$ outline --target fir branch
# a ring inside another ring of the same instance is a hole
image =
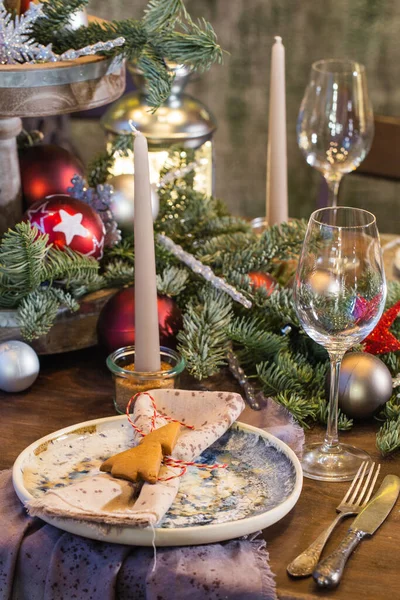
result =
[[[263,327],[262,323],[258,317],[248,317],[240,318],[233,319],[228,329],[229,338],[238,346],[235,350],[241,363],[244,367],[254,365],[274,356],[282,350],[287,348],[288,344],[287,338],[281,335],[274,334]]]
[[[43,335],[46,335],[53,325],[60,305],[60,303],[57,298],[46,290],[41,290],[32,292],[22,299],[18,309],[18,322],[19,320],[22,335],[26,340],[31,341]]]
[[[18,308],[17,318],[20,324],[22,336],[29,341],[36,339],[43,335],[47,334],[53,325],[60,307],[64,305],[71,311],[78,311],[79,305],[71,295],[60,289],[50,288],[42,288],[29,294],[23,298]]]
[[[166,27],[172,28],[176,21],[184,18],[188,19],[189,18],[182,0],[150,0],[145,10],[144,25],[149,32],[153,32]]]
[[[0,246],[0,307],[13,307],[27,294],[34,290],[45,280],[44,273],[44,266],[48,251],[48,235],[39,234],[36,228],[31,227],[29,223],[22,222],[16,225],[14,230],[10,230],[4,234]]]
[[[56,280],[63,280],[66,288],[73,279],[75,285],[80,282],[89,283],[97,274],[100,265],[96,260],[72,251],[68,248],[61,250],[48,244],[48,236],[40,233],[37,229],[24,221],[16,225],[14,230],[9,230],[3,237],[0,247],[0,307],[16,307],[22,299],[39,288],[43,283],[50,284]]]
[[[258,309],[259,314],[265,317],[264,320],[265,324],[275,330],[279,330],[288,325],[292,325],[298,328],[300,327],[294,304],[292,289],[280,289],[276,290],[268,296],[268,292],[261,287],[255,291],[253,300]]]
[[[125,261],[120,259],[117,259],[107,264],[103,275],[105,282],[108,287],[121,287],[127,285],[133,285],[134,281],[134,265],[130,262]]]
[[[142,49],[140,57],[137,62],[137,66],[143,73],[148,83],[147,101],[149,105],[157,109],[161,104],[167,100],[171,92],[172,83],[174,79],[174,74],[168,68],[162,55],[156,47],[149,43]]]
[[[64,29],[73,14],[89,4],[89,0],[53,0],[50,2],[43,2],[42,7],[43,17],[40,17],[32,26],[32,38],[44,45],[54,42],[54,37],[57,32]]]
[[[62,250],[52,246],[49,246],[46,258],[43,264],[42,282],[52,282],[56,280],[63,280],[66,287],[70,285],[72,281],[76,284],[83,283],[88,283],[97,278],[99,268],[99,264],[97,260],[93,258],[85,256],[66,247]]]
[[[389,420],[398,419],[400,416],[400,393],[396,389],[391,397],[385,405],[377,418],[379,420]]]
[[[198,379],[202,379],[214,375],[225,362],[226,353],[229,343],[227,332],[231,317],[231,301],[226,296],[213,289],[205,288],[201,294],[198,301],[193,301],[188,307],[183,317],[183,328],[177,337],[179,344],[178,348],[185,360],[189,372]]]
[[[278,364],[274,362],[263,362],[256,365],[257,374],[259,379],[262,384],[265,395],[272,395],[274,396],[281,392],[286,391],[298,394],[302,394],[303,390],[303,384],[294,376],[289,372],[282,370]]]
[[[400,281],[388,281],[387,284],[387,295],[386,299],[385,310],[386,310],[395,304],[399,301],[400,301]]]
[[[288,391],[278,392],[275,398],[277,402],[285,407],[289,411],[302,427],[308,428],[307,420],[315,418],[316,410],[316,406],[309,399]]]
[[[210,23],[201,18],[196,25],[192,20],[182,26],[182,32],[164,30],[155,32],[152,41],[159,51],[166,59],[175,63],[182,63],[191,67],[196,70],[203,71],[209,69],[213,63],[222,63],[222,50],[217,41],[216,35]]]
[[[92,293],[99,290],[108,287],[112,287],[109,285],[107,285],[107,281],[102,275],[98,274],[92,274],[90,278],[86,278],[82,280],[70,281],[69,289],[74,298],[79,298],[87,294]]]
[[[177,296],[182,293],[186,286],[187,281],[189,278],[189,272],[185,269],[172,266],[164,269],[161,275],[157,275],[157,290],[159,294],[174,297],[172,296]]]
[[[381,452],[384,456],[389,454],[400,449],[400,415],[395,419],[386,421],[378,431],[376,441],[377,447]]]

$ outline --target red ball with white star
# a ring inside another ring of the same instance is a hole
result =
[[[85,203],[69,196],[60,194],[47,197],[42,201],[34,204],[26,211],[26,219],[41,232],[49,235],[49,242],[61,249],[67,247],[86,256],[102,259],[105,235],[104,225],[98,213],[91,207]]]

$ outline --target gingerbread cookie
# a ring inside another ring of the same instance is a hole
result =
[[[163,456],[171,453],[176,443],[180,429],[180,424],[174,422],[155,430],[144,437],[137,446],[113,456],[108,459],[100,465],[100,470],[111,473],[114,477],[128,480],[134,482],[139,480],[143,480],[149,483],[156,483],[159,473]]]

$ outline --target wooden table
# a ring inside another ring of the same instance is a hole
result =
[[[334,508],[338,503],[347,488],[347,483],[330,484],[305,479],[302,494],[295,508],[277,524],[265,531],[272,569],[276,576],[278,592],[280,600],[311,600],[330,597],[340,600],[379,600],[387,597],[391,600],[400,600],[399,572],[400,554],[400,501],[374,538],[364,541],[351,559],[343,581],[338,589],[330,592],[317,590],[312,579],[293,580],[286,575],[286,565],[313,540],[322,528],[328,524],[335,514]],[[114,414],[112,402],[112,382],[99,349],[92,349],[41,359],[41,373],[33,387],[26,392],[18,394],[0,394],[0,438],[2,442],[0,457],[0,469],[11,467],[18,454],[33,441],[60,428],[90,419]],[[400,456],[381,460],[375,447],[376,424],[370,423],[365,425],[357,425],[353,431],[342,436],[348,441],[368,450],[374,458],[382,462],[382,475],[393,473],[400,475]],[[205,382],[210,389],[236,389],[232,380],[227,375]],[[330,550],[347,529],[343,523],[328,546]],[[321,428],[317,427],[307,435],[309,439],[320,439],[324,433]],[[255,415],[247,408],[241,420],[245,421]],[[193,386],[193,381],[186,381],[186,387]]]

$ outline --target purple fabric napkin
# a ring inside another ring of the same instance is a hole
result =
[[[249,538],[195,547],[158,548],[155,556],[152,548],[132,547],[94,541],[64,532],[36,518],[29,518],[14,492],[10,470],[0,473],[0,600],[135,600],[224,600],[277,600],[274,578],[269,566],[269,558],[264,540]],[[261,412],[245,411],[239,420],[267,429],[291,445],[295,451],[301,451],[304,435],[285,410],[271,400]]]

